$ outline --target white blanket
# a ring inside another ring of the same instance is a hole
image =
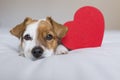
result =
[[[74,50],[70,52],[66,55],[59,55],[53,56],[39,60],[35,61],[32,61],[20,56],[18,56],[18,48],[19,40],[11,35],[7,32],[5,32],[2,30],[0,30],[0,80],[120,80],[120,31],[113,31],[105,32],[105,33],[102,46],[101,47],[91,48],[86,48],[82,49]]]

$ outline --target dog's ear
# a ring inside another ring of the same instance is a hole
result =
[[[63,25],[58,23],[51,18],[52,17],[47,17],[46,19],[52,26],[59,39],[62,39],[66,34],[68,30],[68,28],[67,27]]]
[[[30,22],[31,24],[32,19],[28,17],[26,17],[23,22],[17,25],[13,28],[10,30],[10,33],[20,39],[20,38],[23,34],[26,28],[26,24],[27,26]]]

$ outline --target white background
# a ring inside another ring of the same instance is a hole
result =
[[[72,20],[73,16],[73,15],[77,9],[83,6],[90,5],[94,6],[100,9],[104,15],[105,17],[106,29],[109,30],[120,30],[120,0],[0,0],[0,27],[5,28],[5,27],[9,28],[14,27],[14,26],[22,21],[23,21],[24,18],[28,16],[36,19],[45,18],[47,16],[51,16],[57,21],[61,23],[63,23],[69,20]]]

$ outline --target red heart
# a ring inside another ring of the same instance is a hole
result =
[[[72,21],[66,22],[64,25],[68,27],[68,31],[66,36],[62,39],[62,43],[68,48],[73,50],[74,49],[82,48],[93,47],[97,47],[101,46],[103,38],[104,32],[104,18],[101,12],[96,8],[90,6],[87,6],[83,7],[77,10],[74,16],[74,20]]]

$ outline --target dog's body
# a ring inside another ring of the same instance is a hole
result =
[[[52,19],[51,17],[47,17],[46,19],[38,20],[32,20],[31,18],[27,18],[20,24],[15,27],[10,31],[13,35],[17,37],[21,40],[20,49],[20,55],[22,55],[33,60],[50,56],[54,54],[64,54],[68,53],[68,49],[63,45],[61,43],[61,39],[64,37],[68,30],[67,27],[63,26],[64,25],[59,24]]]

